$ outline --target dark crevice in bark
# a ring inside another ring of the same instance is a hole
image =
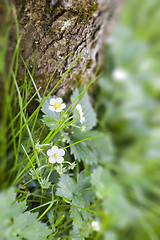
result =
[[[99,25],[93,32],[92,37],[93,41],[95,38],[97,32],[98,34],[99,29],[100,31],[101,26]]]
[[[86,40],[85,39],[81,41],[74,49],[75,53],[79,47],[84,43],[85,43]]]
[[[53,22],[55,22],[55,21],[59,19],[57,18],[59,18],[67,11],[63,9],[53,18]]]

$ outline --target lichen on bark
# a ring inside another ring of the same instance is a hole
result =
[[[51,82],[48,91],[50,91],[80,53],[82,52],[80,57],[73,67],[65,77],[58,88],[58,92],[57,94],[62,96],[81,84],[88,84],[92,77],[101,59],[101,53],[106,37],[109,33],[116,16],[122,0],[59,0],[55,1],[45,0],[30,0],[26,1],[14,0],[18,13],[18,17],[20,32],[22,36],[20,47],[20,51],[22,55],[27,62],[31,71],[35,61],[35,71],[34,78],[37,86],[42,88],[41,91],[42,94],[50,77],[62,59],[66,57],[70,53],[70,55],[58,69]],[[23,74],[24,67],[21,62],[19,72],[19,79]],[[13,36],[12,42],[16,41]]]

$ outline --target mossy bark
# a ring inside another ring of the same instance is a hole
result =
[[[82,52],[81,56],[63,80],[57,90],[57,95],[62,96],[81,84],[88,84],[92,77],[101,59],[103,45],[112,28],[112,26],[116,18],[122,0],[56,0],[52,1],[48,0],[14,0],[17,9],[20,32],[22,36],[20,51],[22,55],[27,62],[31,71],[35,62],[35,68],[34,79],[38,87],[42,87],[41,92],[42,94],[50,77],[55,69],[63,58],[64,58],[71,52],[70,56],[68,57],[58,69],[51,82],[48,90],[49,92],[80,53]],[[21,62],[19,72],[19,79],[23,74],[24,67]],[[16,41],[14,34],[12,34],[12,44]]]

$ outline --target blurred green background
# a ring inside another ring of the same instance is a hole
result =
[[[102,233],[97,233],[94,239],[119,240],[156,240],[160,239],[160,58],[160,4],[159,0],[127,0],[124,4],[114,30],[106,43],[105,54],[105,71],[99,82],[99,89],[96,98],[96,108],[99,118],[99,129],[108,135],[113,145],[114,153],[112,160],[103,166],[97,168],[92,175],[93,184],[97,191],[97,197],[101,199],[101,204],[99,208],[99,220],[102,226]]]

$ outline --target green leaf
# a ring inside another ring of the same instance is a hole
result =
[[[57,196],[59,196],[63,197],[72,202],[73,205],[81,207],[83,207],[87,204],[88,206],[92,200],[93,202],[93,193],[91,189],[90,188],[90,182],[88,177],[86,177],[85,171],[82,171],[81,173],[77,175],[77,184],[74,179],[65,174],[61,175],[59,180],[58,187],[56,193]]]
[[[94,154],[96,161],[94,161],[98,163],[102,163],[104,164],[112,161],[114,157],[115,153],[115,152],[111,139],[109,135],[101,134],[99,137],[89,140],[89,143],[92,148],[94,152]]]
[[[44,115],[43,116],[42,122],[49,127],[53,127],[57,122],[58,121],[54,118],[50,116]]]
[[[131,205],[125,196],[125,193],[121,185],[118,184],[112,176],[107,169],[103,169],[102,167],[98,167],[98,168],[94,170],[93,174],[91,175],[92,183],[96,191],[96,193],[97,197],[103,200],[102,205],[104,210],[108,212],[112,217],[112,225],[113,223],[119,227],[125,227],[131,223],[132,222],[134,222],[137,217],[141,215],[141,211],[140,211],[135,207]],[[123,214],[123,219],[122,217]]]
[[[84,220],[88,221],[88,220],[92,219],[91,212],[87,211],[88,210],[81,209],[81,211],[80,211],[82,215]]]
[[[60,176],[60,180],[58,184],[58,188],[56,192],[56,195],[59,196],[63,197],[69,200],[70,201],[73,197],[73,195],[76,190],[76,184],[75,180],[68,176],[69,175],[64,174]]]
[[[72,206],[70,209],[71,215],[71,216],[73,219],[73,230],[74,234],[76,231],[78,233],[80,228],[82,227],[83,220],[79,211],[77,208]]]
[[[74,218],[74,222],[75,222],[79,223],[77,224],[79,229],[79,225],[81,225],[83,221],[81,215],[79,211],[76,207],[72,206],[71,206],[70,210],[71,214],[71,217]]]
[[[43,239],[52,232],[51,231],[44,223],[38,222],[37,221],[37,217],[38,213],[31,213],[28,211],[24,212],[25,208],[25,206],[21,207],[21,203],[14,202],[15,200],[15,194],[13,189],[10,189],[7,191],[0,192],[0,223],[1,221],[0,228],[0,233],[1,239],[14,239],[39,240]]]
[[[87,188],[91,186],[90,185],[89,179],[90,178],[86,177],[86,174],[84,170],[82,171],[81,172],[77,174],[77,184],[78,188],[82,191]]]
[[[90,226],[88,221],[89,217],[86,217],[88,213],[87,211],[81,209],[77,209],[77,208],[72,206],[70,209],[71,215],[71,216],[73,219],[73,233],[75,234],[75,238],[77,234],[77,239],[85,239],[82,237],[88,237],[88,236],[91,231]]]
[[[89,138],[95,137],[97,134],[98,133],[94,131],[82,132],[78,129],[74,129],[74,131],[69,136],[68,142],[71,144],[75,143],[84,139],[88,139],[87,138],[89,139],[85,141],[85,140],[81,142],[71,146],[70,148],[71,150],[71,154],[73,154],[76,160],[80,161],[84,161],[89,163],[91,164],[96,163],[97,160],[94,149],[90,143],[90,139]]]
[[[71,151],[71,154],[73,154],[76,160],[85,162],[88,164],[92,164],[90,165],[101,163],[107,163],[112,161],[115,153],[114,154],[114,149],[112,144],[111,139],[108,135],[103,134],[99,134],[99,133],[95,131],[81,132],[80,130],[76,129],[69,136],[68,142],[71,144],[77,142],[82,139],[88,138],[92,138],[85,141],[77,144],[70,147]]]

